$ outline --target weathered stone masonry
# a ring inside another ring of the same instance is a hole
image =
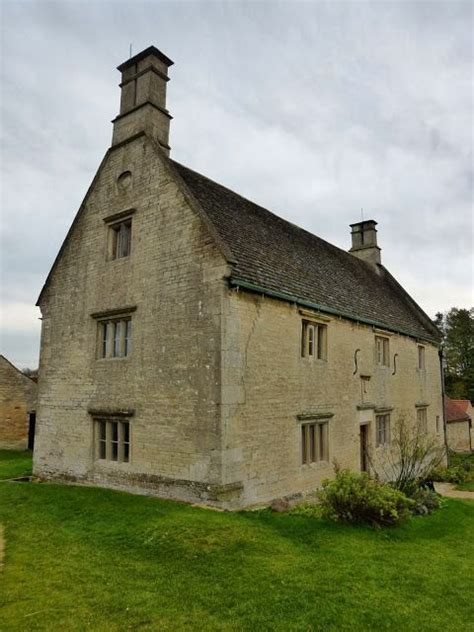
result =
[[[428,432],[436,436],[442,411],[436,328],[381,266],[374,221],[355,224],[353,254],[347,254],[167,158],[170,116],[164,98],[170,60],[153,47],[122,64],[122,98],[120,114],[114,122],[114,140],[97,173],[38,300],[43,317],[40,365],[40,383],[34,469],[37,476],[113,487],[234,509],[313,489],[331,473],[334,458],[343,466],[360,469],[360,425],[369,424],[369,447],[375,458],[382,458],[384,448],[375,446],[375,414],[389,410],[393,422],[401,414],[415,420],[417,406],[427,407]],[[125,357],[101,357],[101,321],[109,315],[124,315],[131,320],[131,352]],[[303,465],[301,457],[301,423],[306,419],[323,419],[328,422],[328,459]],[[309,318],[325,325],[327,334],[327,357],[318,360],[302,356],[302,320]],[[110,222],[119,217],[131,217],[131,251],[129,256],[110,258]],[[115,426],[123,441],[126,422],[131,430],[129,460],[111,459]],[[375,357],[376,332],[389,339],[389,366],[379,366]],[[417,369],[418,345],[425,347],[425,367]],[[106,457],[100,455],[100,440],[107,441]]]

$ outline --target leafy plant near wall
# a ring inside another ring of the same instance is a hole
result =
[[[384,459],[376,462],[371,458],[371,468],[377,478],[386,481],[390,481],[391,485],[405,494],[411,496],[417,493],[420,486],[429,479],[429,474],[443,463],[445,455],[445,447],[439,445],[437,439],[423,432],[422,428],[417,424],[409,421],[405,416],[400,416],[396,421],[392,430],[390,447],[384,455]]]
[[[400,524],[409,518],[414,502],[399,490],[388,484],[382,483],[366,473],[355,473],[348,470],[339,469],[336,465],[336,474],[334,479],[324,481],[318,494],[321,516],[332,521],[351,523],[363,523],[379,527]]]

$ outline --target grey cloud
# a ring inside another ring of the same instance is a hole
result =
[[[135,52],[153,43],[174,59],[169,87],[169,108],[173,116],[171,139],[173,157],[344,248],[349,248],[349,223],[360,219],[360,208],[378,220],[384,262],[430,315],[454,305],[467,306],[472,302],[473,199],[472,164],[472,3],[464,2],[101,2],[3,2],[2,7],[2,292],[5,309],[13,312],[34,303],[51,264],[111,138],[111,121],[119,106],[118,74],[114,67],[126,58],[130,41]],[[38,324],[32,312],[30,333],[3,327],[2,347],[31,365],[36,355]],[[28,344],[31,348],[31,362],[26,361]]]

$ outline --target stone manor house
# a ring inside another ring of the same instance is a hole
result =
[[[391,433],[400,414],[413,420],[427,433],[443,440],[443,409],[438,351],[439,331],[381,263],[375,220],[353,223],[351,252],[344,251],[169,158],[170,115],[165,105],[170,59],[152,46],[120,65],[121,111],[113,122],[113,139],[69,231],[38,299],[43,317],[34,470],[37,476],[99,485],[235,509],[314,489],[333,472],[333,461],[355,470],[365,470],[390,447]]]

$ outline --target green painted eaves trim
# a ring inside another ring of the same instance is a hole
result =
[[[281,291],[271,290],[237,277],[232,277],[228,280],[232,286],[239,287],[275,298],[307,307],[329,314],[341,317],[350,320],[405,335],[418,340],[424,340],[433,344],[439,347],[439,342],[433,338],[421,335],[388,325],[382,322],[370,319],[319,304]]]

